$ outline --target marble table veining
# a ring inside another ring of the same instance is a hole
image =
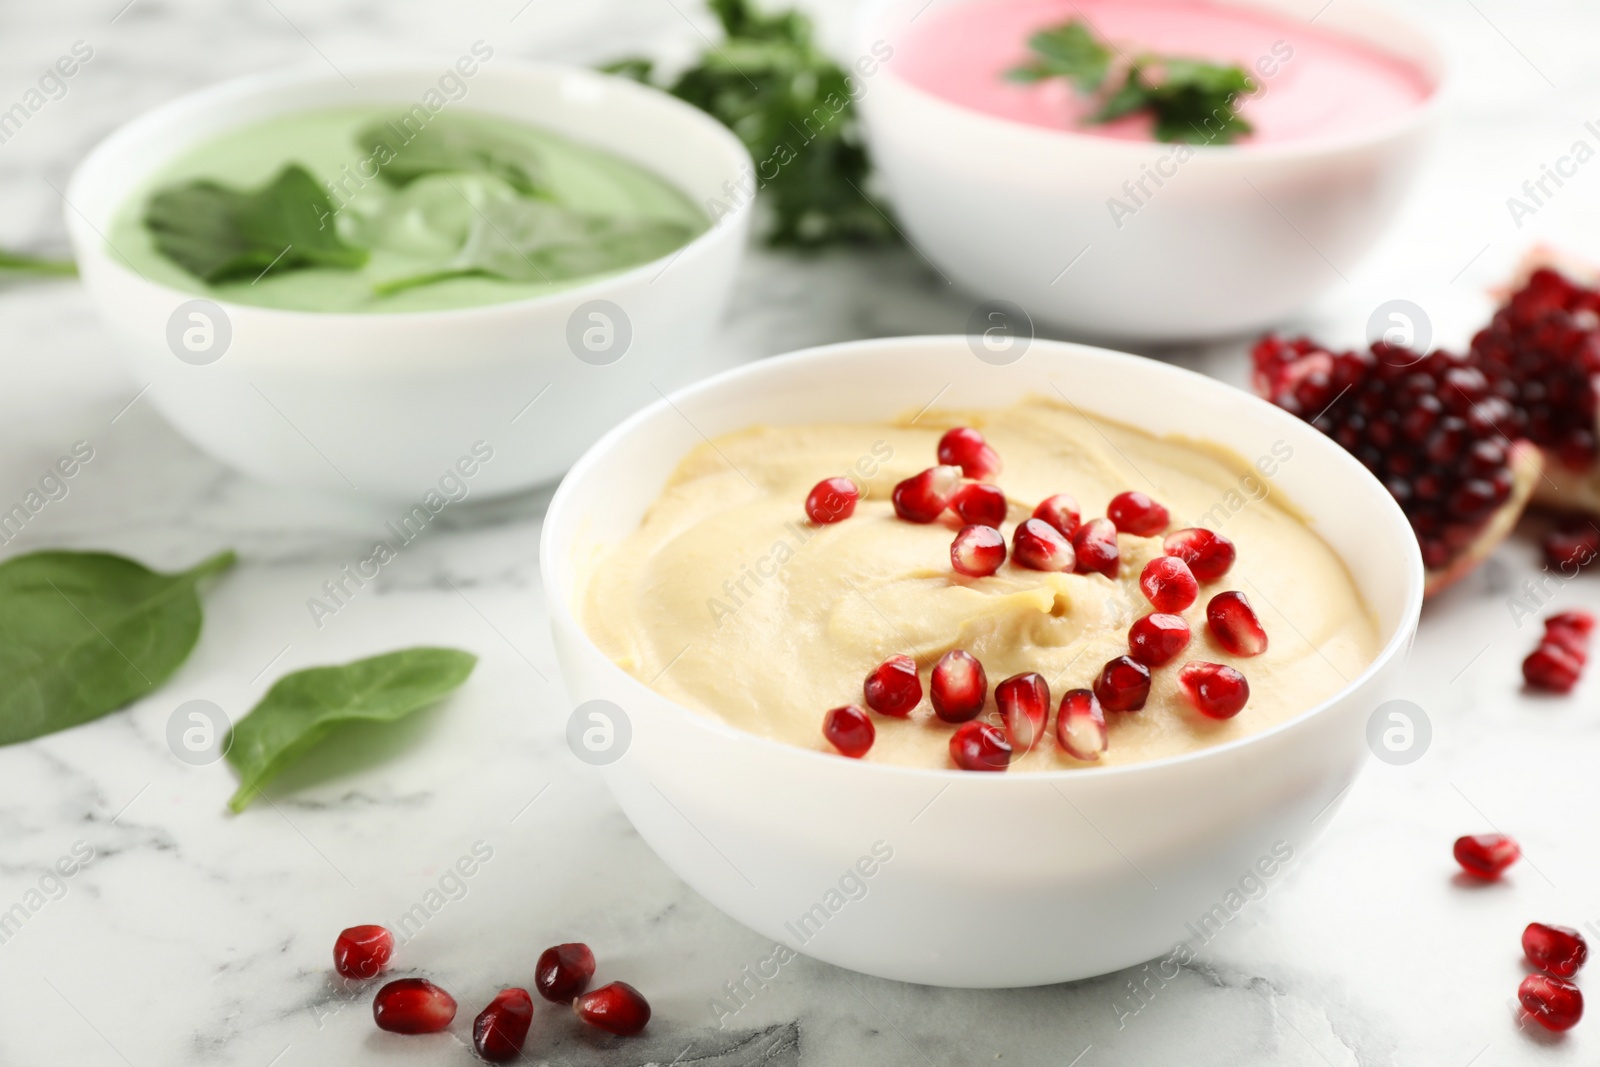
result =
[[[532,1062],[833,1065],[1126,1064],[1487,1067],[1593,1061],[1600,1043],[1592,1020],[1558,1041],[1520,1030],[1513,1009],[1520,928],[1532,918],[1600,930],[1600,722],[1592,680],[1571,700],[1538,700],[1520,693],[1517,666],[1534,639],[1513,605],[1539,567],[1534,539],[1519,533],[1484,569],[1427,607],[1403,694],[1425,710],[1435,731],[1429,752],[1409,767],[1371,763],[1324,835],[1170,979],[1135,970],[1060,987],[973,993],[868,979],[799,957],[732,1006],[728,991],[772,946],[716,911],[659,863],[562,739],[568,708],[545,626],[536,548],[547,492],[451,508],[372,584],[317,627],[305,604],[390,518],[381,507],[267,487],[224,469],[176,435],[149,406],[75,282],[7,285],[0,300],[0,508],[23,496],[61,452],[87,441],[95,456],[4,552],[55,546],[111,548],[168,567],[232,545],[242,561],[207,597],[205,634],[192,658],[162,691],[94,724],[0,750],[0,914],[22,902],[29,916],[0,941],[0,1065],[385,1064],[473,1062],[460,1034],[406,1040],[374,1030],[365,997],[329,980],[332,933],[348,923],[427,914],[405,947],[405,965],[445,981],[473,1011],[504,981],[526,981],[537,947],[582,934],[611,973],[649,991],[656,1014],[648,1037],[634,1043],[589,1041],[551,1011],[538,1013]],[[709,23],[676,0],[471,0],[467,2],[73,0],[0,9],[0,109],[77,40],[93,46],[94,58],[0,150],[0,244],[63,248],[61,189],[76,159],[114,126],[153,104],[230,75],[288,63],[342,63],[405,52],[448,53],[482,37],[507,54],[589,62],[643,48],[668,58],[693,52]],[[1506,205],[1600,119],[1600,74],[1591,59],[1600,10],[1573,0],[1413,0],[1404,9],[1436,28],[1462,72],[1437,150],[1401,221],[1367,262],[1329,265],[1341,277],[1292,327],[1354,343],[1375,306],[1402,297],[1426,308],[1440,342],[1459,345],[1487,314],[1484,292],[1534,239],[1600,254],[1600,164],[1593,164],[1520,219]],[[230,770],[180,764],[164,742],[168,715],[189,698],[244,710],[282,671],[423,642],[460,645],[481,655],[478,673],[454,700],[397,730],[347,734],[272,789],[273,800],[229,818]],[[910,250],[795,257],[753,249],[711,354],[722,366],[835,339],[961,330],[976,300],[948,286]],[[1528,856],[1503,884],[1474,889],[1454,877],[1448,842],[1494,825],[1516,832]],[[1243,339],[1150,352],[1242,384],[1246,365]],[[1587,577],[1552,589],[1551,604],[1600,608],[1600,580]],[[844,40],[847,2],[814,5],[827,41]]]

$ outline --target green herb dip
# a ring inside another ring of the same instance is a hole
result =
[[[236,303],[321,312],[407,312],[480,306],[541,296],[669,255],[709,227],[709,219],[679,190],[635,163],[517,121],[477,112],[446,111],[403,127],[401,106],[343,107],[290,114],[239,128],[203,143],[167,164],[127,198],[108,236],[113,255],[154,282]],[[318,206],[300,195],[277,206],[300,230],[266,229],[259,248],[310,244],[317,239],[342,242],[343,255],[297,263],[294,250],[271,263],[236,265],[232,274],[208,284],[190,258],[181,266],[150,220],[184,227],[181,239],[208,252],[230,247],[210,212],[193,195],[196,181],[211,180],[213,198],[257,193],[275,182],[291,164],[305,169],[322,191],[319,196],[303,178],[298,188],[323,202]],[[393,151],[372,149],[375,129]]]

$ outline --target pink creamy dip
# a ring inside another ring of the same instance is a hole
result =
[[[1256,132],[1233,143],[1273,143],[1349,133],[1381,125],[1423,102],[1434,90],[1426,74],[1408,62],[1353,39],[1271,13],[1189,0],[983,0],[932,12],[912,27],[892,66],[896,74],[926,92],[964,106],[1021,123],[1126,140],[1150,140],[1150,119],[1142,114],[1098,126],[1083,122],[1097,105],[1060,77],[1027,86],[1006,80],[1005,72],[1030,60],[1027,40],[1034,32],[1075,19],[1086,19],[1095,35],[1129,56],[1151,52],[1241,65],[1259,87],[1239,108]]]

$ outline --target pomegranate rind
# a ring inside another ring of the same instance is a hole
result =
[[[1545,482],[1547,466],[1543,450],[1528,440],[1517,440],[1511,448],[1506,458],[1512,474],[1512,486],[1507,499],[1486,522],[1471,542],[1443,568],[1425,572],[1424,597],[1432,597],[1472,571],[1508,537],[1536,494],[1537,487]]]

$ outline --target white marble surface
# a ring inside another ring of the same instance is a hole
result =
[[[182,440],[148,407],[74,282],[0,290],[0,505],[18,499],[74,440],[91,441],[96,458],[5,553],[48,546],[105,547],[171,567],[233,545],[243,562],[208,595],[206,630],[193,657],[160,693],[87,727],[0,750],[0,910],[20,900],[79,841],[95,856],[0,949],[0,1065],[468,1063],[464,1024],[500,983],[526,982],[539,947],[574,936],[592,943],[606,970],[647,990],[657,1011],[649,1039],[619,1046],[582,1041],[552,1013],[541,1012],[529,1053],[554,1063],[887,1064],[1493,1065],[1595,1062],[1600,1022],[1591,1019],[1560,1041],[1520,1031],[1510,1005],[1522,973],[1517,934],[1528,920],[1600,925],[1598,678],[1567,700],[1533,700],[1519,693],[1517,667],[1533,636],[1515,625],[1505,599],[1537,566],[1533,539],[1519,535],[1477,575],[1427,608],[1406,689],[1434,722],[1432,750],[1408,768],[1372,763],[1323,838],[1138,1014],[1118,1022],[1129,974],[1028,991],[961,992],[878,982],[805,960],[792,964],[719,1035],[708,1000],[769,946],[707,905],[657,861],[561,738],[568,709],[542,618],[536,547],[545,494],[456,508],[321,631],[311,625],[304,601],[381,529],[383,509],[266,487],[225,470]],[[0,152],[0,244],[62,247],[60,189],[79,155],[119,122],[182,91],[276,64],[459,48],[482,36],[507,53],[590,61],[642,46],[681,55],[699,41],[680,0],[501,0],[436,4],[349,0],[264,0],[224,5],[191,0],[77,1],[0,7],[0,103],[9,103],[77,39],[92,43],[95,59]],[[1438,153],[1393,237],[1305,316],[1329,339],[1354,342],[1372,307],[1397,296],[1423,304],[1445,343],[1460,343],[1487,311],[1481,293],[1537,234],[1600,255],[1599,163],[1588,166],[1519,230],[1504,201],[1600,119],[1600,76],[1591,57],[1600,11],[1577,0],[1441,0],[1406,6],[1438,30],[1464,72]],[[482,656],[476,676],[455,699],[400,731],[345,736],[337,748],[361,766],[325,756],[273,789],[275,801],[229,818],[230,770],[180,764],[163,740],[171,710],[196,697],[242,712],[281,671],[422,642],[460,645]],[[871,335],[960,330],[972,305],[906,252],[807,259],[753,254],[715,348],[728,364],[819,342]],[[365,998],[344,996],[327,978],[333,933],[350,922],[393,922],[480,840],[494,855],[405,949],[404,963],[448,983],[465,1003],[453,1036],[403,1040],[373,1030]],[[1449,841],[1494,825],[1519,835],[1528,856],[1501,885],[1474,890],[1453,878]],[[1242,382],[1242,341],[1160,354]],[[1562,587],[1560,605],[1600,607],[1600,577]],[[845,0],[821,12],[829,40],[840,39]]]

